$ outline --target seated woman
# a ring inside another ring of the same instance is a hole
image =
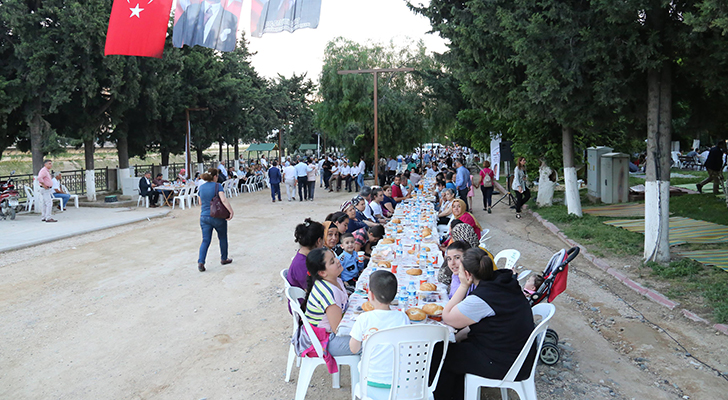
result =
[[[450,299],[460,285],[459,272],[462,265],[461,261],[465,251],[471,248],[471,245],[463,241],[455,241],[447,247],[445,254],[446,254],[444,262],[438,273],[438,281],[448,286],[448,295]]]
[[[382,205],[382,209],[386,218],[390,218],[394,213],[394,209],[397,203],[392,196],[392,189],[390,185],[384,185],[382,189],[383,189],[384,193],[384,199],[381,204]]]
[[[312,326],[325,329],[329,336],[327,350],[332,356],[352,355],[349,345],[350,337],[346,335],[342,336],[335,335],[348,305],[348,296],[343,282],[339,277],[343,269],[338,259],[333,252],[323,248],[318,248],[310,251],[306,259],[306,265],[309,276],[306,296],[302,307],[308,320]]]
[[[288,282],[293,286],[306,290],[308,286],[307,281],[306,256],[314,249],[321,247],[324,241],[324,227],[320,222],[313,221],[307,217],[304,222],[296,226],[294,234],[295,241],[301,246],[292,260],[288,270],[287,277]]]
[[[438,214],[438,225],[446,225],[450,222],[450,217],[452,214],[452,207],[453,201],[455,197],[455,192],[451,189],[445,189],[443,193],[444,193],[444,200]]]
[[[325,220],[332,222],[334,226],[338,229],[339,235],[340,236],[348,232],[348,226],[350,221],[349,216],[345,213],[341,211],[337,211],[328,215]]]
[[[349,221],[347,231],[347,233],[351,233],[362,228],[368,228],[368,225],[364,223],[357,220],[356,217],[357,217],[356,210],[353,205],[351,201],[345,201],[341,207],[341,211],[345,213],[349,217]]]
[[[452,210],[452,214],[455,218],[460,220],[468,224],[473,227],[478,238],[480,238],[481,234],[481,227],[473,215],[466,211],[467,207],[465,201],[461,199],[454,199],[451,206]]]
[[[369,227],[373,227],[374,226],[379,224],[374,221],[369,219],[363,214],[367,204],[365,199],[361,196],[357,196],[352,199],[352,204],[356,210],[356,215],[355,220],[364,223]]]
[[[323,246],[330,250],[334,250],[338,244],[340,235],[337,227],[330,221],[326,221],[322,224],[324,227],[324,239]]]
[[[444,362],[434,396],[436,400],[464,398],[464,374],[469,373],[492,379],[502,379],[507,372],[527,341],[534,328],[534,322],[530,306],[523,294],[516,278],[510,270],[493,270],[493,262],[482,249],[469,249],[464,254],[459,274],[461,284],[443,310],[442,321],[457,329],[468,327],[470,330],[466,339],[458,343],[450,344]],[[535,346],[518,375],[517,380],[522,380],[529,376],[536,355]],[[431,378],[436,373],[437,369],[433,364],[431,371]],[[438,359],[438,355],[433,355],[433,359]]]

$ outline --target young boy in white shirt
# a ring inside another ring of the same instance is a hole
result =
[[[398,327],[409,324],[409,319],[404,312],[390,309],[390,304],[395,298],[397,291],[397,280],[394,274],[385,270],[379,270],[372,273],[369,280],[368,298],[374,309],[358,316],[351,330],[349,347],[355,355],[361,350],[362,344],[374,333],[381,330]],[[394,356],[392,347],[381,347],[373,353],[370,360],[369,373],[367,380],[368,386],[379,388],[391,388],[392,380],[392,372]]]

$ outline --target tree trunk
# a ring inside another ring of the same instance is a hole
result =
[[[223,159],[223,143],[222,139],[219,139],[218,144],[219,142],[219,150],[218,157],[218,161],[222,161]]]
[[[581,217],[582,214],[576,170],[574,164],[573,128],[564,126],[562,128],[562,145],[565,186],[565,199],[567,206],[568,213]]]
[[[128,143],[128,135],[126,131],[122,129],[118,130],[119,135],[117,139],[117,149],[118,155],[119,169],[125,169],[129,168]]]
[[[161,150],[160,148],[161,158],[161,165],[164,166],[168,166],[169,164],[169,159],[170,153],[168,149],[162,148]]]
[[[43,137],[43,132],[45,123],[38,109],[30,121],[29,127],[30,129],[30,136],[31,146],[32,162],[33,174],[36,175],[43,166],[43,157],[44,155],[42,147]]]
[[[93,139],[85,140],[84,141],[85,173],[86,193],[88,201],[96,201],[95,175],[94,155],[95,151],[95,144]]]
[[[196,149],[197,163],[204,163],[203,150],[204,149],[198,148]]]
[[[235,160],[238,160],[240,155],[239,152],[239,140],[236,140],[235,144],[234,145],[234,156]]]
[[[646,162],[645,203],[645,227],[644,260],[666,264],[670,262],[669,239],[669,205],[671,118],[671,66],[669,62],[665,62],[661,69],[648,71],[647,155]]]

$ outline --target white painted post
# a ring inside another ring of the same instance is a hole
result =
[[[95,175],[95,170],[86,170],[85,173],[86,193],[88,201],[96,201]]]
[[[197,166],[197,172],[199,172],[201,174],[205,172],[205,170],[204,163],[198,163]]]
[[[668,237],[669,231],[669,218],[660,216],[669,216],[669,181],[645,181],[645,246],[644,253],[647,260],[670,260],[669,240],[659,240],[663,236]]]
[[[161,166],[161,170],[162,176],[164,180],[169,180],[169,167],[167,166]]]
[[[122,190],[124,186],[123,181],[128,178],[131,177],[131,169],[129,168],[121,168],[117,170],[117,190]]]
[[[33,207],[31,210],[32,213],[42,213],[43,201],[43,196],[40,195],[41,188],[36,175],[33,178]]]

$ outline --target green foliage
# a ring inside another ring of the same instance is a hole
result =
[[[667,279],[692,276],[700,273],[703,269],[702,264],[694,260],[685,258],[678,261],[672,262],[669,265],[665,266],[655,262],[648,262],[644,264],[652,269],[654,274]]]
[[[416,72],[379,73],[378,81],[378,135],[380,156],[392,156],[409,151],[421,143],[435,139],[453,123],[456,106],[443,99],[446,95],[453,95],[453,80],[447,81],[446,74],[434,58],[426,55],[426,49],[421,42],[400,48],[394,46],[376,43],[359,44],[340,37],[329,42],[325,51],[323,68],[320,80],[319,95],[321,101],[316,108],[316,124],[327,136],[328,143],[350,149],[350,156],[365,154],[370,163],[373,158],[373,74],[357,74],[339,75],[338,70],[348,70],[401,67],[414,67]],[[431,87],[438,78],[443,78],[435,88]]]
[[[704,193],[703,194],[687,195],[670,198],[670,211],[673,216],[679,216],[716,223],[723,225],[728,225],[728,213],[726,213],[726,206],[725,199],[718,198],[712,194]]]

